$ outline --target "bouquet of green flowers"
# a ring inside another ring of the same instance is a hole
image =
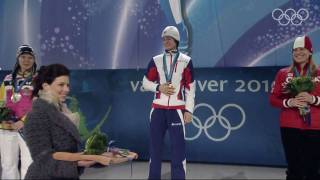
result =
[[[84,154],[87,155],[100,155],[107,151],[108,143],[108,137],[105,133],[101,132],[101,127],[104,125],[108,118],[111,111],[111,106],[109,106],[107,111],[103,118],[100,121],[92,130],[89,130],[86,125],[86,119],[80,109],[78,100],[73,96],[67,98],[70,100],[70,104],[69,104],[71,112],[75,113],[75,112],[79,113],[80,117],[79,131],[80,135],[82,141],[85,141],[85,145]]]
[[[84,154],[89,155],[100,155],[106,151],[107,141],[107,136],[106,134],[99,131],[96,131],[91,134],[91,135],[87,140],[85,146]]]
[[[299,76],[301,77],[295,77],[286,85],[285,92],[289,94],[293,97],[297,96],[298,94],[302,92],[306,92],[310,93],[315,87],[315,83],[313,82],[311,77]],[[306,120],[306,116],[309,115],[310,111],[310,107],[308,105],[307,107],[299,108],[299,112]]]
[[[11,125],[11,121],[10,121],[12,118],[12,111],[8,108],[4,106],[0,107],[0,121],[2,129],[6,129],[10,130],[12,129]]]
[[[6,121],[10,120],[12,112],[9,108],[5,107],[0,107],[0,122],[5,121]]]
[[[301,77],[294,77],[286,86],[286,92],[290,94],[290,95],[294,97],[300,93],[301,92],[309,92],[309,93],[313,90],[315,86],[314,82],[313,82],[311,77],[303,77],[299,76]]]

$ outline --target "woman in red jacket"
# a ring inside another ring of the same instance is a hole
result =
[[[269,99],[272,106],[276,107],[281,109],[280,118],[280,124],[282,141],[288,166],[287,167],[287,180],[294,179],[320,179],[320,175],[318,171],[320,162],[320,85],[319,81],[320,77],[320,71],[314,63],[312,59],[312,52],[313,54],[311,39],[307,36],[302,36],[295,39],[292,51],[293,62],[291,66],[279,70],[276,76],[274,85]],[[286,92],[286,86],[294,77],[298,77],[301,76],[306,76],[311,77],[315,85],[315,86],[311,92],[302,92],[295,96],[293,96]],[[305,108],[311,112],[304,116],[300,114],[299,109]]]

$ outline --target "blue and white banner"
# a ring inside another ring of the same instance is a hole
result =
[[[271,107],[268,101],[268,96],[272,82],[278,67],[257,67],[253,68],[207,68],[195,69],[196,83],[196,104],[192,123],[186,125],[187,155],[187,160],[195,162],[206,162],[240,164],[271,165],[277,166],[285,164],[279,129],[278,110]],[[82,70],[72,71],[71,80],[71,93],[79,100],[80,108],[86,119],[88,129],[93,129],[101,120],[111,105],[111,115],[102,127],[102,131],[108,134],[109,139],[116,140],[116,145],[121,147],[128,148],[138,153],[141,160],[148,160],[149,142],[149,116],[153,94],[149,92],[144,92],[142,86],[143,70],[131,70]],[[164,146],[164,159],[169,159],[170,155],[168,138]],[[2,71],[1,76],[5,76]]]
[[[231,163],[242,164],[273,165],[284,165],[285,163],[280,137],[278,111],[270,106],[268,97],[273,79],[279,67],[258,67],[254,68],[207,68],[195,69],[196,89],[196,103],[193,120],[191,124],[186,125],[187,157],[188,161],[199,162]],[[89,127],[93,127],[102,117],[111,104],[112,108],[109,118],[103,128],[110,138],[116,140],[120,146],[126,147],[138,153],[141,159],[148,160],[149,128],[149,117],[153,93],[144,91],[142,87],[142,80],[145,70],[95,70],[85,71],[72,71],[72,94],[76,96],[80,103],[81,109],[86,116]],[[164,159],[169,159],[170,155],[168,138],[164,147]]]
[[[291,61],[291,49],[294,38],[299,35],[308,34],[313,41],[315,62],[320,63],[319,48],[315,45],[320,44],[320,0],[287,0],[267,1],[245,0],[230,1],[220,0],[61,0],[57,1],[51,0],[0,0],[0,68],[5,69],[11,69],[15,62],[15,52],[18,46],[24,43],[31,44],[36,51],[38,64],[48,64],[56,62],[62,63],[73,69],[135,69],[144,68],[151,57],[163,51],[161,37],[161,32],[166,25],[174,25],[178,27],[181,36],[180,49],[193,57],[195,67],[240,67],[288,65]]]

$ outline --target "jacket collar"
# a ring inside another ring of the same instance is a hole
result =
[[[80,136],[77,128],[72,122],[69,118],[60,111],[60,107],[59,105],[54,103],[54,101],[50,101],[50,98],[46,97],[45,99],[44,96],[41,96],[35,100],[34,103],[34,107],[37,108],[41,109],[48,114],[49,118],[49,120],[66,131],[68,133],[77,141],[80,142]]]
[[[309,62],[304,66],[303,70],[300,65],[296,63],[294,65],[296,68],[298,72],[299,73],[303,76],[305,76],[307,73],[309,66],[310,68],[310,63]],[[300,73],[303,72],[302,74]]]

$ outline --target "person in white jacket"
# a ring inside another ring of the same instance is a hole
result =
[[[178,51],[178,47],[180,39],[179,32],[177,28],[173,26],[168,26],[163,30],[162,35],[163,45],[165,49],[165,52],[152,58],[148,66],[147,71],[143,79],[143,86],[145,90],[154,92],[155,94],[150,115],[150,156],[149,179],[161,179],[161,158],[164,135],[168,129],[171,145],[171,175],[172,179],[185,179],[186,173],[185,136],[185,124],[192,121],[192,114],[194,109],[195,87],[192,62],[190,57]]]
[[[1,85],[0,92],[0,100],[4,106],[12,111],[12,117],[3,121],[0,125],[0,143],[1,165],[1,179],[24,179],[26,173],[28,168],[32,162],[32,159],[28,148],[23,137],[22,131],[24,124],[26,114],[31,110],[32,104],[32,99],[31,97],[33,89],[32,84],[32,80],[36,72],[36,57],[33,48],[28,45],[21,45],[18,49],[16,57],[16,63],[12,72],[5,77]],[[19,172],[19,160],[21,165]]]

